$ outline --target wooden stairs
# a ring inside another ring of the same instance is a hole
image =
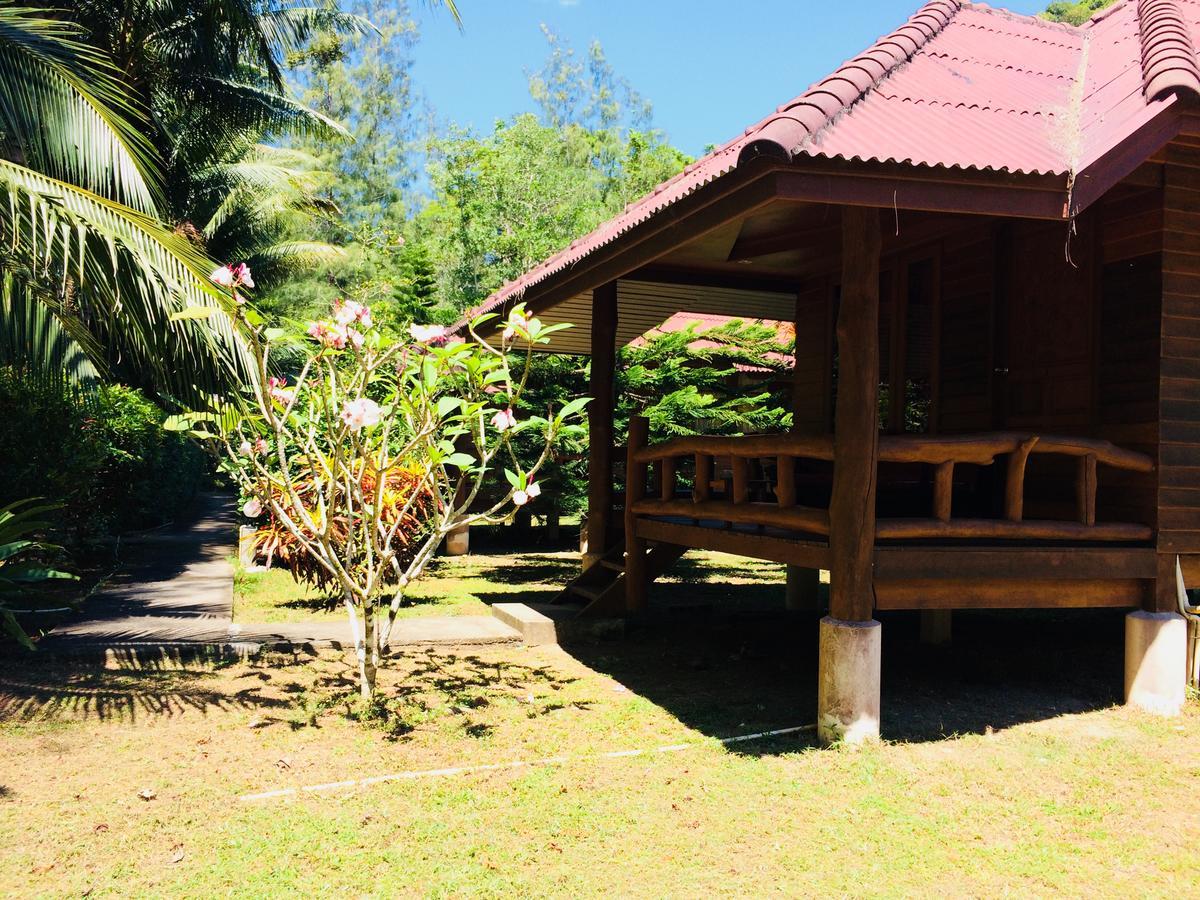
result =
[[[582,617],[597,617],[620,616],[625,614],[625,547],[623,541],[607,551],[604,556],[565,587],[552,602],[556,604],[583,604],[578,614]],[[648,575],[651,580],[663,575],[689,548],[674,544],[658,543],[650,545],[647,551]]]

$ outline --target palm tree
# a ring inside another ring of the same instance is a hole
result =
[[[345,139],[341,126],[289,97],[282,75],[288,58],[324,30],[366,32],[370,23],[329,6],[305,7],[288,0],[70,0],[67,9],[0,8],[0,184],[11,200],[0,207],[0,360],[33,372],[85,383],[113,371],[177,399],[226,391],[251,374],[230,318],[219,310],[232,300],[208,281],[214,258],[279,268],[331,259],[338,249],[316,242],[280,241],[290,216],[317,209],[311,159],[270,144],[293,134]],[[444,7],[458,20],[454,0],[428,0]]]
[[[163,224],[159,217],[165,195],[161,171],[147,133],[148,114],[127,93],[109,57],[85,42],[79,27],[27,8],[0,8],[0,186],[9,200],[0,207],[0,358],[49,380],[61,377],[85,383],[103,375],[114,361],[145,374],[164,392],[180,396],[217,391],[250,373],[229,318],[219,314],[197,316],[196,308],[218,313],[227,299],[208,280],[209,260],[186,239]]]

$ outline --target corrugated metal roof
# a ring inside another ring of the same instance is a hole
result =
[[[674,314],[657,326],[631,341],[627,346],[636,347],[645,346],[651,338],[665,334],[671,334],[694,328],[699,336],[688,344],[689,349],[695,351],[725,346],[720,342],[702,337],[710,330],[727,326],[737,321],[747,325],[760,325],[773,329],[780,344],[792,342],[795,338],[795,324],[791,322],[706,313],[682,311]],[[780,352],[768,351],[765,357],[782,367],[790,369],[794,364],[794,356]],[[737,371],[749,373],[770,372],[767,367],[738,363],[733,365]]]
[[[1200,71],[1195,50],[1200,24],[1200,5],[1192,0],[1123,0],[1083,27],[1057,24],[962,0],[930,0],[900,27],[738,137],[709,154],[602,226],[491,296],[479,311],[492,309],[581,259],[752,157],[763,155],[802,163],[805,158],[917,164],[929,167],[1071,177],[1123,142],[1183,92],[1200,93]]]

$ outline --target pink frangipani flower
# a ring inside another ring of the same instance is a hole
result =
[[[252,454],[253,450],[253,446],[249,440],[243,440],[240,444],[238,449],[239,455],[248,456]]]
[[[522,506],[540,495],[541,491],[539,483],[534,482],[530,482],[523,491],[519,489],[515,491],[512,498],[515,505]]]
[[[366,427],[377,425],[381,418],[381,411],[379,405],[369,398],[359,398],[355,400],[346,401],[340,414],[342,421],[354,432]]]
[[[268,381],[268,395],[276,402],[284,406],[289,405],[294,397],[294,390],[285,389],[286,379],[271,377]]]
[[[347,343],[348,335],[346,326],[331,322],[322,320],[311,322],[307,330],[308,335],[326,347],[334,349],[344,349]]]
[[[244,503],[242,510],[243,514],[248,518],[254,519],[262,515],[263,511],[263,507],[261,501],[257,498],[252,497]]]
[[[517,422],[514,414],[511,408],[499,411],[491,418],[490,422],[498,431],[503,432],[516,426]]]
[[[507,325],[502,334],[502,338],[505,342],[511,340],[517,333],[517,329],[528,330],[529,318],[521,310],[514,310],[510,316]]]
[[[217,268],[211,273],[210,278],[214,283],[222,287],[231,288],[242,286],[253,288],[255,284],[249,267],[243,262],[233,266],[225,265]]]
[[[334,302],[332,311],[333,319],[337,324],[345,326],[357,323],[366,328],[370,328],[372,324],[370,309],[364,305],[352,300],[339,299]]]
[[[445,326],[437,325],[419,325],[414,323],[409,326],[409,334],[416,341],[422,343],[433,343],[443,341],[447,336],[447,330]]]

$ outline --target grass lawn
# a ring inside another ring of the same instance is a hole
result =
[[[1192,703],[1182,719],[1164,721],[1120,708],[1121,615],[984,615],[956,617],[954,646],[934,651],[917,644],[915,620],[895,614],[884,621],[884,744],[859,751],[816,749],[808,733],[722,747],[714,738],[812,722],[815,714],[816,618],[742,614],[706,617],[694,606],[619,639],[592,639],[559,649],[507,647],[407,652],[382,677],[386,716],[371,724],[352,719],[352,673],[344,657],[276,655],[227,666],[112,670],[40,656],[0,662],[0,884],[9,895],[285,895],[685,896],[738,894],[1187,896],[1195,891],[1200,820],[1200,708]],[[288,799],[241,801],[242,794],[417,770],[561,756],[565,763],[387,782]],[[690,601],[721,585],[683,580],[656,590],[651,599]],[[597,759],[593,753],[691,743],[680,752]],[[748,573],[738,599],[780,589]]]
[[[462,558],[440,557],[433,562],[426,575],[412,587],[400,616],[486,614],[492,602],[549,602],[580,570],[578,551],[534,545],[516,553],[499,551],[494,537],[483,534],[479,551]],[[783,569],[778,565],[716,553],[691,551],[662,582],[676,602],[758,603],[762,592],[782,591]],[[249,572],[238,569],[235,581],[234,619],[240,623],[278,623],[333,619],[339,621],[347,615],[339,600],[328,596],[310,586],[297,583],[285,569],[274,569],[264,572]]]

